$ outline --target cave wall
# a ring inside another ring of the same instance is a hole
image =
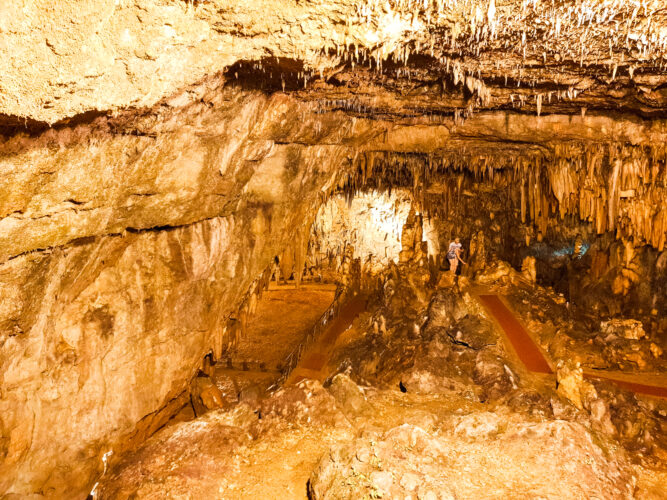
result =
[[[18,134],[0,142],[0,211],[0,261],[30,251],[65,244],[77,238],[119,233],[128,228],[139,229],[187,224],[211,217],[230,214],[237,210],[242,195],[255,196],[259,202],[283,199],[282,183],[269,183],[272,174],[279,174],[283,164],[288,182],[302,182],[298,165],[302,156],[308,161],[336,155],[326,151],[328,137],[333,136],[330,143],[340,144],[339,120],[319,121],[321,142],[309,140],[307,133],[312,121],[295,119],[304,116],[307,109],[285,96],[270,98],[261,94],[224,89],[222,79],[216,78],[182,92],[179,106],[161,105],[142,114],[131,113],[113,118],[103,117],[75,127],[54,128],[36,136]]]
[[[345,249],[349,244],[353,249],[352,257],[361,259],[363,269],[367,272],[377,272],[393,262],[397,262],[401,247],[401,233],[413,202],[411,194],[408,190],[395,190],[390,193],[386,192],[361,192],[350,198],[340,195],[332,197],[320,207],[314,223],[309,244],[309,252],[314,263],[326,266],[340,264],[340,260],[346,253]]]
[[[293,234],[309,226],[324,189],[349,161],[347,147],[291,141],[299,132],[280,125],[287,113],[298,117],[298,104],[288,100],[215,88],[216,108],[204,104],[152,113],[144,119],[151,125],[136,134],[142,119],[132,119],[132,130],[108,122],[50,131],[39,137],[15,137],[6,141],[1,167],[4,173],[2,262],[0,266],[0,433],[0,492],[24,495],[35,493],[58,498],[66,492],[72,499],[85,496],[102,467],[102,454],[126,446],[137,426],[182,393],[208,351],[219,353],[224,346],[226,319],[236,311],[247,289],[278,253],[294,246]]]
[[[240,0],[232,4],[224,0],[39,0],[29,3],[3,2],[0,9],[0,114],[18,124],[28,119],[48,125],[89,112],[149,107],[208,76],[247,61],[255,66],[256,80],[273,79],[275,91],[285,83],[290,90],[307,87],[315,81],[355,82],[364,67],[376,73],[361,77],[378,85],[372,93],[356,96],[364,104],[386,90],[402,90],[394,98],[405,110],[430,109],[469,115],[474,107],[516,109],[534,114],[562,113],[571,114],[597,109],[632,110],[645,116],[658,117],[666,104],[664,64],[667,57],[667,24],[661,0],[604,3],[594,2],[555,3],[550,0],[490,2],[483,0],[457,1],[431,0],[315,0],[307,2],[284,0]],[[290,59],[294,66],[277,71],[274,79],[258,62],[266,58]],[[333,95],[330,99],[345,100],[351,96]],[[464,90],[474,102],[461,95]]]
[[[665,146],[667,24],[660,0],[617,3],[610,11],[603,3],[497,2],[290,0],[64,0],[2,3],[0,7],[0,319],[0,494],[82,495],[102,466],[100,456],[181,392],[204,353],[221,348],[225,319],[236,312],[250,284],[276,255],[295,257],[320,203],[339,189],[348,194],[366,185],[381,189],[394,184],[409,188],[428,212],[421,187],[439,170],[466,171],[477,181],[514,183],[511,210],[535,232],[548,230],[551,221],[568,216],[591,223],[595,230],[663,253],[667,234]],[[436,193],[441,206],[450,207],[462,193],[459,178]],[[653,259],[657,271],[665,268],[663,255]]]

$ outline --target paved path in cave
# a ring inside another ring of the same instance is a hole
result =
[[[532,337],[498,295],[480,294],[478,296],[480,301],[496,320],[503,330],[516,354],[529,371],[544,374],[554,374],[553,369],[542,351]],[[639,383],[628,379],[622,374],[614,376],[607,372],[603,375],[589,370],[584,370],[584,376],[587,378],[611,381],[621,387],[636,393],[656,397],[667,398],[667,387]]]
[[[297,289],[293,284],[279,285],[271,282],[258,302],[255,314],[249,318],[246,332],[238,340],[233,352],[229,353],[231,368],[245,371],[257,371],[276,370],[283,362],[289,352],[307,337],[313,325],[330,306],[335,296],[336,286],[332,284],[305,284]],[[264,369],[259,368],[263,363]]]
[[[320,335],[318,339],[308,348],[303,357],[288,379],[288,383],[295,383],[306,378],[322,380],[322,371],[326,364],[333,348],[339,336],[348,329],[356,317],[366,309],[367,301],[367,297],[361,293],[348,299],[342,306],[338,315]]]
[[[495,318],[502,328],[519,358],[529,371],[540,373],[552,374],[553,371],[543,354],[526,330],[512,313],[497,295],[479,295],[479,299]]]

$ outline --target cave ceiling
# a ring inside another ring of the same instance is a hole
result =
[[[50,2],[45,0],[22,5],[12,1],[0,7],[0,110],[7,125],[49,125],[89,113],[148,108],[205,77],[222,72],[228,81],[265,90],[288,90],[324,109],[342,109],[350,113],[387,115],[393,118],[424,116],[465,116],[484,110],[507,110],[530,114],[615,112],[647,117],[662,116],[667,98],[667,9],[661,0],[365,0],[243,0],[238,2],[163,0],[97,0]]]
[[[619,200],[586,209],[595,198],[613,199],[634,189],[638,199],[627,200],[645,228],[634,233],[661,249],[664,244],[663,220],[667,212],[658,201],[664,196],[667,123],[664,119],[667,96],[667,10],[661,0],[511,0],[337,0],[287,1],[82,0],[55,2],[7,3],[0,7],[0,145],[7,195],[0,202],[4,225],[10,229],[0,245],[2,259],[80,238],[135,229],[181,225],[236,210],[243,175],[203,183],[212,194],[154,185],[140,187],[127,172],[149,172],[143,165],[169,157],[177,142],[181,152],[218,143],[224,152],[205,157],[221,163],[251,147],[250,164],[272,154],[275,147],[334,147],[348,176],[334,179],[328,187],[359,187],[361,170],[382,176],[382,165],[468,168],[477,174],[509,167],[523,173],[550,165],[550,186],[560,207],[575,206],[582,219],[596,220],[600,232],[616,226],[598,221],[621,217]],[[125,188],[118,197],[122,213],[101,219],[97,211],[109,209],[103,190],[94,201],[91,189],[104,181],[87,182],[85,176],[52,176],[81,161],[84,172],[91,156],[105,165],[124,150],[116,177]],[[56,219],[67,214],[71,229],[86,217],[85,228],[62,233]],[[604,182],[614,171],[631,187],[610,189]],[[50,229],[17,240],[36,219]],[[63,195],[49,202],[39,201],[46,185]],[[581,194],[585,170],[598,185]],[[163,190],[174,210],[163,212],[158,195]],[[565,163],[572,170],[565,178],[557,171]],[[252,146],[237,147],[240,138]]]

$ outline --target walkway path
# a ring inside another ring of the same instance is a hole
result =
[[[223,365],[230,363],[234,369],[243,369],[245,364],[247,369],[259,371],[279,369],[288,353],[303,340],[311,330],[313,325],[327,309],[334,299],[336,287],[332,285],[319,285],[315,287],[302,287],[298,289],[288,286],[270,286],[268,290],[264,291],[261,298],[258,302],[255,314],[248,319],[247,331],[239,338],[233,351],[227,354],[229,360],[225,359]],[[262,370],[259,365],[265,365]]]
[[[311,345],[289,377],[287,383],[295,383],[303,379],[308,378],[321,379],[323,375],[322,371],[326,364],[333,348],[339,336],[348,329],[356,317],[366,309],[367,299],[365,295],[359,294],[349,298],[341,308],[340,312],[337,316],[320,335],[318,339]]]
[[[493,316],[501,327],[509,340],[516,354],[529,371],[537,373],[553,374],[552,363],[550,364],[542,351],[531,336],[499,296],[481,293],[478,297],[480,301]],[[601,372],[585,369],[583,374],[586,378],[611,381],[623,388],[639,394],[663,398],[667,398],[667,385],[652,385],[636,382],[630,378],[636,379],[637,375],[632,377],[624,373]],[[640,375],[650,377],[649,373]]]
[[[479,298],[483,304],[492,314],[503,329],[517,355],[529,371],[540,373],[552,374],[553,371],[542,353],[528,333],[512,313],[497,295],[479,295]]]

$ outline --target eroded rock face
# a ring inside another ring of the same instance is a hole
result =
[[[0,261],[29,251],[62,245],[78,238],[120,233],[126,230],[185,225],[205,219],[233,214],[244,206],[279,202],[294,197],[298,188],[313,188],[313,194],[325,183],[301,176],[300,163],[322,172],[325,159],[340,166],[346,163],[340,149],[333,148],[348,131],[339,131],[341,122],[335,119],[327,126],[320,124],[320,140],[312,141],[312,126],[305,120],[307,109],[286,96],[271,98],[263,94],[226,90],[214,79],[186,92],[186,105],[181,107],[161,106],[141,116],[133,114],[115,119],[101,118],[87,125],[48,131],[34,138],[19,135],[8,139],[1,144],[0,170],[5,173],[1,182]]]
[[[321,266],[328,264],[334,268],[342,263],[330,262],[333,255],[341,254],[346,245],[351,245],[354,250],[353,258],[360,258],[365,272],[377,272],[387,266],[389,262],[397,262],[402,247],[401,240],[402,229],[413,201],[408,192],[400,190],[390,193],[365,193],[349,201],[342,196],[334,196],[319,208],[309,246],[312,262]]]
[[[152,138],[98,132],[83,143],[62,144],[56,151],[46,138],[3,160],[15,189],[2,201],[18,215],[4,218],[0,293],[2,300],[0,354],[2,393],[0,425],[3,434],[0,491],[22,495],[35,492],[57,497],[66,490],[76,497],[86,493],[102,465],[101,456],[142,428],[136,423],[147,422],[142,437],[162,425],[153,415],[183,392],[207,351],[219,353],[227,339],[226,320],[252,282],[280,251],[293,246],[293,233],[306,226],[319,189],[330,181],[345,157],[334,148],[281,145],[262,139],[250,139],[258,112],[280,117],[279,104],[258,95],[238,101],[232,98],[221,115],[197,115],[198,130],[175,130],[157,118]],[[63,132],[51,137],[57,144]]]
[[[220,352],[223,343],[225,319],[240,293],[261,270],[259,262],[268,262],[275,248],[250,240],[251,235],[228,219],[218,218],[172,230],[103,238],[90,244],[20,257],[3,265],[3,303],[12,308],[5,315],[8,325],[22,328],[5,339],[2,346],[3,376],[2,426],[9,439],[5,442],[5,458],[2,468],[3,489],[16,492],[41,491],[47,494],[86,487],[100,463],[100,454],[115,446],[142,419],[182,392],[207,351]]]

